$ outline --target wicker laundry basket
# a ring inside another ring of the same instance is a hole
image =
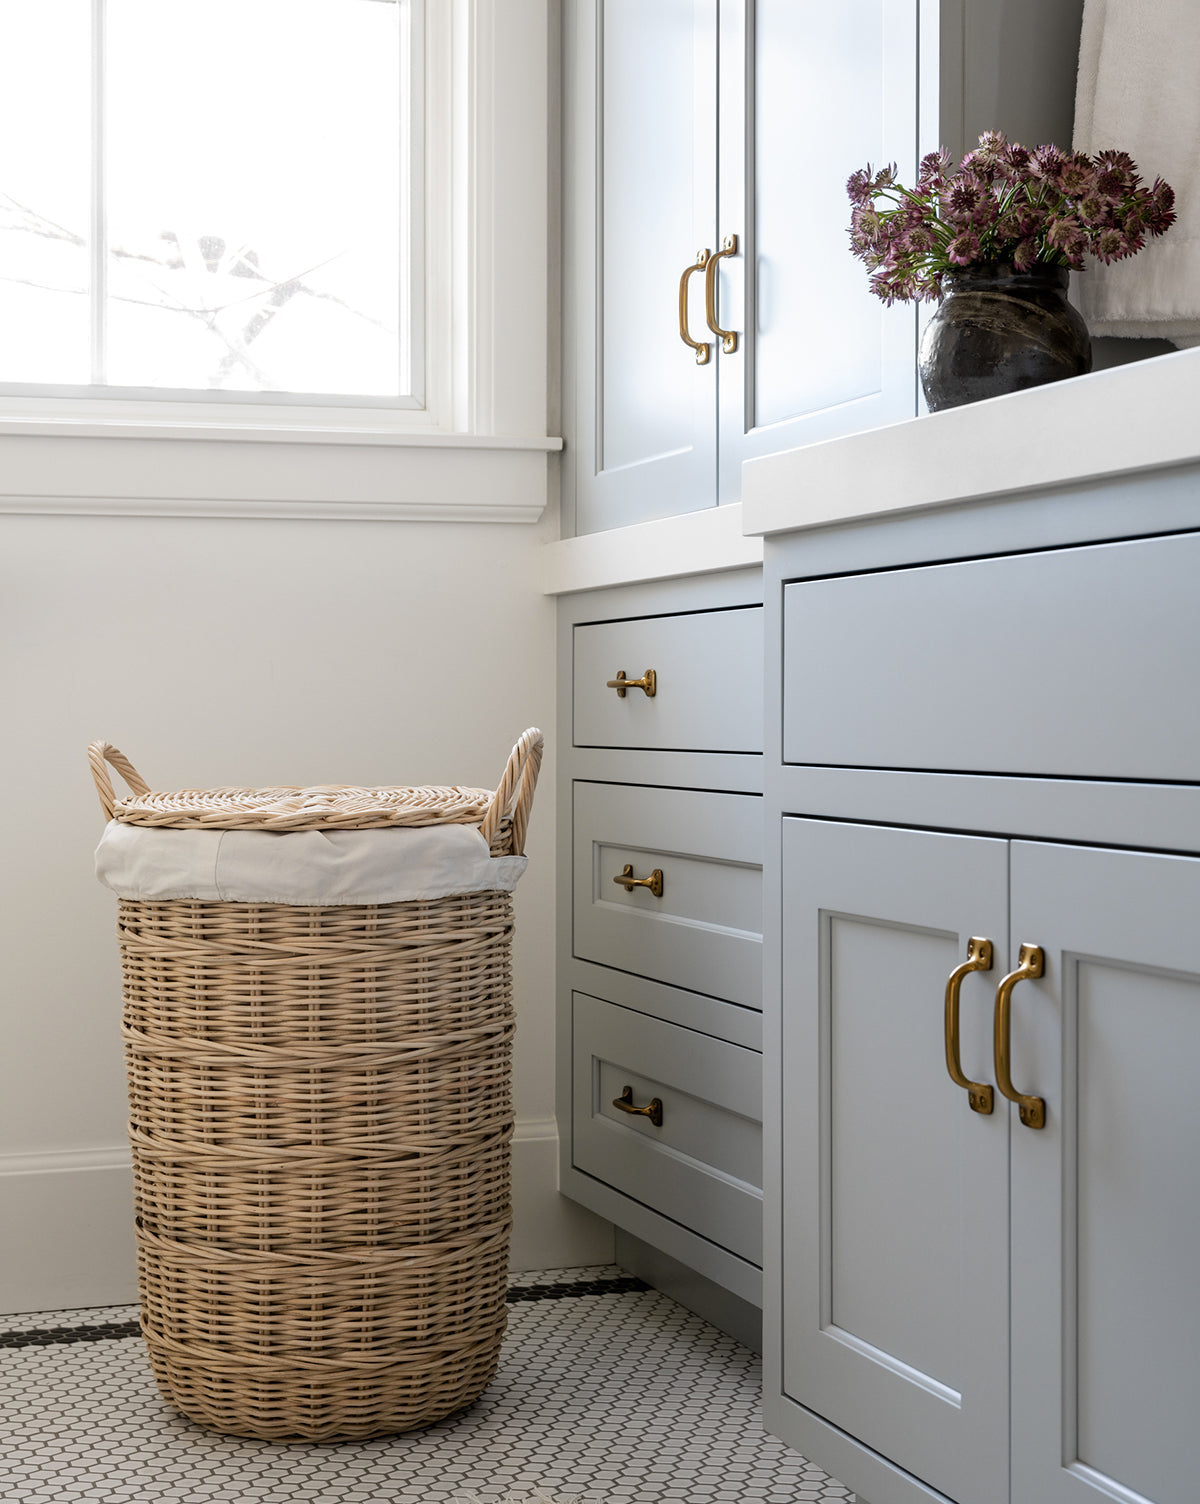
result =
[[[476,1400],[495,1372],[503,1332],[510,1224],[512,892],[489,891],[394,903],[305,906],[246,902],[121,899],[119,917],[142,1327],[158,1389],[184,1416],[219,1431],[262,1438],[329,1440],[403,1431],[430,1424]],[[521,736],[498,789],[286,789],[153,793],[122,754],[103,741],[88,748],[94,777],[108,819],[135,825],[288,831],[473,823],[497,855],[521,854],[541,757],[541,732]],[[134,795],[116,801],[107,764],[121,772]]]

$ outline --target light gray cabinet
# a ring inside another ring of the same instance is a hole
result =
[[[768,705],[767,1000],[765,1120],[767,1424],[874,1503],[1183,1503],[1195,1497],[1194,1418],[1200,1411],[1200,1303],[1195,1299],[1194,1250],[1200,1231],[1200,1103],[1189,1081],[1200,1042],[1200,751],[1188,693],[1200,608],[1189,582],[1200,491],[1159,474],[1123,483],[1128,506],[1091,514],[1086,496],[1013,499],[978,512],[978,540],[1005,536],[1006,551],[971,557],[969,513],[796,536],[767,545],[768,682],[778,674],[782,699]],[[1181,526],[1157,536],[1134,536],[1154,507],[1171,504]],[[1030,548],[1047,530],[1065,535],[1061,548]]]
[[[763,617],[759,575],[754,571],[569,597],[560,604],[559,828],[560,832],[559,1063],[560,1189],[626,1231],[754,1307],[761,1303],[762,695]]]
[[[913,356],[916,320],[910,308],[883,309],[847,250],[845,180],[864,162],[896,159],[912,175],[917,131],[917,0],[854,0],[837,6],[766,0],[582,0],[567,7],[564,81],[567,383],[564,421],[573,458],[566,492],[579,534],[738,500],[742,459],[901,418],[914,412]]]
[[[1065,1504],[1136,1494],[1160,1504],[1181,1504],[1195,1493],[1191,1420],[1200,1410],[1199,1320],[1192,1251],[1200,1231],[1200,1117],[1189,1085],[1200,1034],[1200,859],[788,818],[783,833],[784,949],[783,1260],[793,1284],[783,1349],[784,1392],[956,1501],[1003,1504],[1011,1497]],[[973,935],[992,941],[991,967],[962,978],[960,1066],[968,1080],[992,1086],[993,1112],[979,1114],[947,1070],[944,1039],[945,990]],[[1022,945],[1040,947],[1042,974],[1013,985],[1006,1009],[1013,1086],[1044,1104],[1045,1125],[1033,1129],[999,1094],[994,1035],[998,983],[1017,969]]]
[[[986,128],[1000,128],[1025,141],[1070,140],[1081,0],[840,0],[574,0],[564,8],[564,426],[569,440],[564,495],[572,532],[586,533],[738,500],[742,460],[901,420],[917,412],[916,311],[907,305],[886,309],[868,290],[866,271],[848,251],[846,179],[866,163],[896,162],[903,181],[913,182],[919,153],[944,142],[958,155]]]

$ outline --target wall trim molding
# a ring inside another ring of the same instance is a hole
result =
[[[468,502],[423,502],[379,504],[328,501],[307,503],[251,499],[177,500],[162,498],[88,498],[68,496],[30,497],[0,496],[0,515],[231,519],[271,519],[283,521],[489,523],[529,525],[539,522],[545,506],[536,503],[524,506]]]
[[[0,1176],[57,1174],[88,1170],[127,1170],[131,1168],[131,1155],[127,1145],[118,1144],[80,1149],[0,1154]]]
[[[551,441],[488,441],[388,444],[333,440],[308,444],[289,440],[253,445],[234,440],[22,436],[0,433],[0,514],[468,522],[532,524],[540,519],[548,498]]]
[[[137,1300],[131,1159],[128,1146],[108,1144],[78,1149],[0,1153],[0,1313],[48,1311],[133,1303]],[[610,1263],[614,1254],[612,1226],[558,1193],[558,1132],[553,1116],[517,1120],[512,1144],[514,1225],[510,1261],[513,1271],[576,1267]]]

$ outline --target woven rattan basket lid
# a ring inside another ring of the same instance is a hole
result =
[[[121,823],[177,829],[204,828],[219,830],[252,829],[277,832],[322,829],[362,829],[463,824],[481,825],[487,840],[500,820],[512,816],[516,834],[522,838],[541,758],[543,736],[533,728],[517,742],[498,790],[455,786],[386,787],[368,788],[338,785],[252,789],[236,787],[168,792],[152,791],[127,758],[108,742],[95,742],[89,748],[89,760],[107,817]],[[117,769],[133,792],[120,800],[114,796],[106,763]]]
[[[369,788],[331,785],[310,787],[228,788],[135,794],[114,802],[113,818],[121,823],[172,828],[253,829],[280,831],[323,829],[364,829],[391,826],[427,826],[456,823],[480,824],[493,794],[486,789],[436,786]]]

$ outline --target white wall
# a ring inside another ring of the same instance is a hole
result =
[[[538,551],[555,529],[550,515],[536,526],[0,516],[0,688],[5,716],[0,761],[6,808],[0,892],[0,1309],[41,1309],[133,1299],[115,898],[92,875],[92,851],[104,822],[84,755],[88,741],[103,736],[125,751],[154,788],[333,781],[367,784],[450,782],[495,786],[515,738],[528,725],[554,726],[553,604],[538,590]],[[553,1091],[554,747],[549,744],[528,843],[530,867],[516,895],[516,1268],[581,1263],[608,1257],[603,1231],[554,1191]]]
[[[536,452],[555,398],[547,353],[557,347],[551,160],[556,0],[480,0],[454,9],[454,28],[470,23],[472,102],[456,119],[453,154],[468,176],[433,194],[464,235],[460,378],[470,390],[462,420],[477,434],[516,437],[516,447],[427,447],[210,438],[0,415],[0,786],[7,794],[0,873],[0,1312],[129,1301],[135,1294],[114,897],[92,877],[92,851],[103,823],[84,752],[99,737],[119,745],[155,788],[312,782],[496,784],[514,740],[527,725],[554,728],[553,603],[540,592],[539,550],[555,533],[556,461]],[[513,1267],[552,1267],[609,1260],[612,1229],[557,1194],[553,1088],[554,746],[549,744],[529,837],[530,867],[517,892]],[[456,522],[410,520],[456,512]]]

